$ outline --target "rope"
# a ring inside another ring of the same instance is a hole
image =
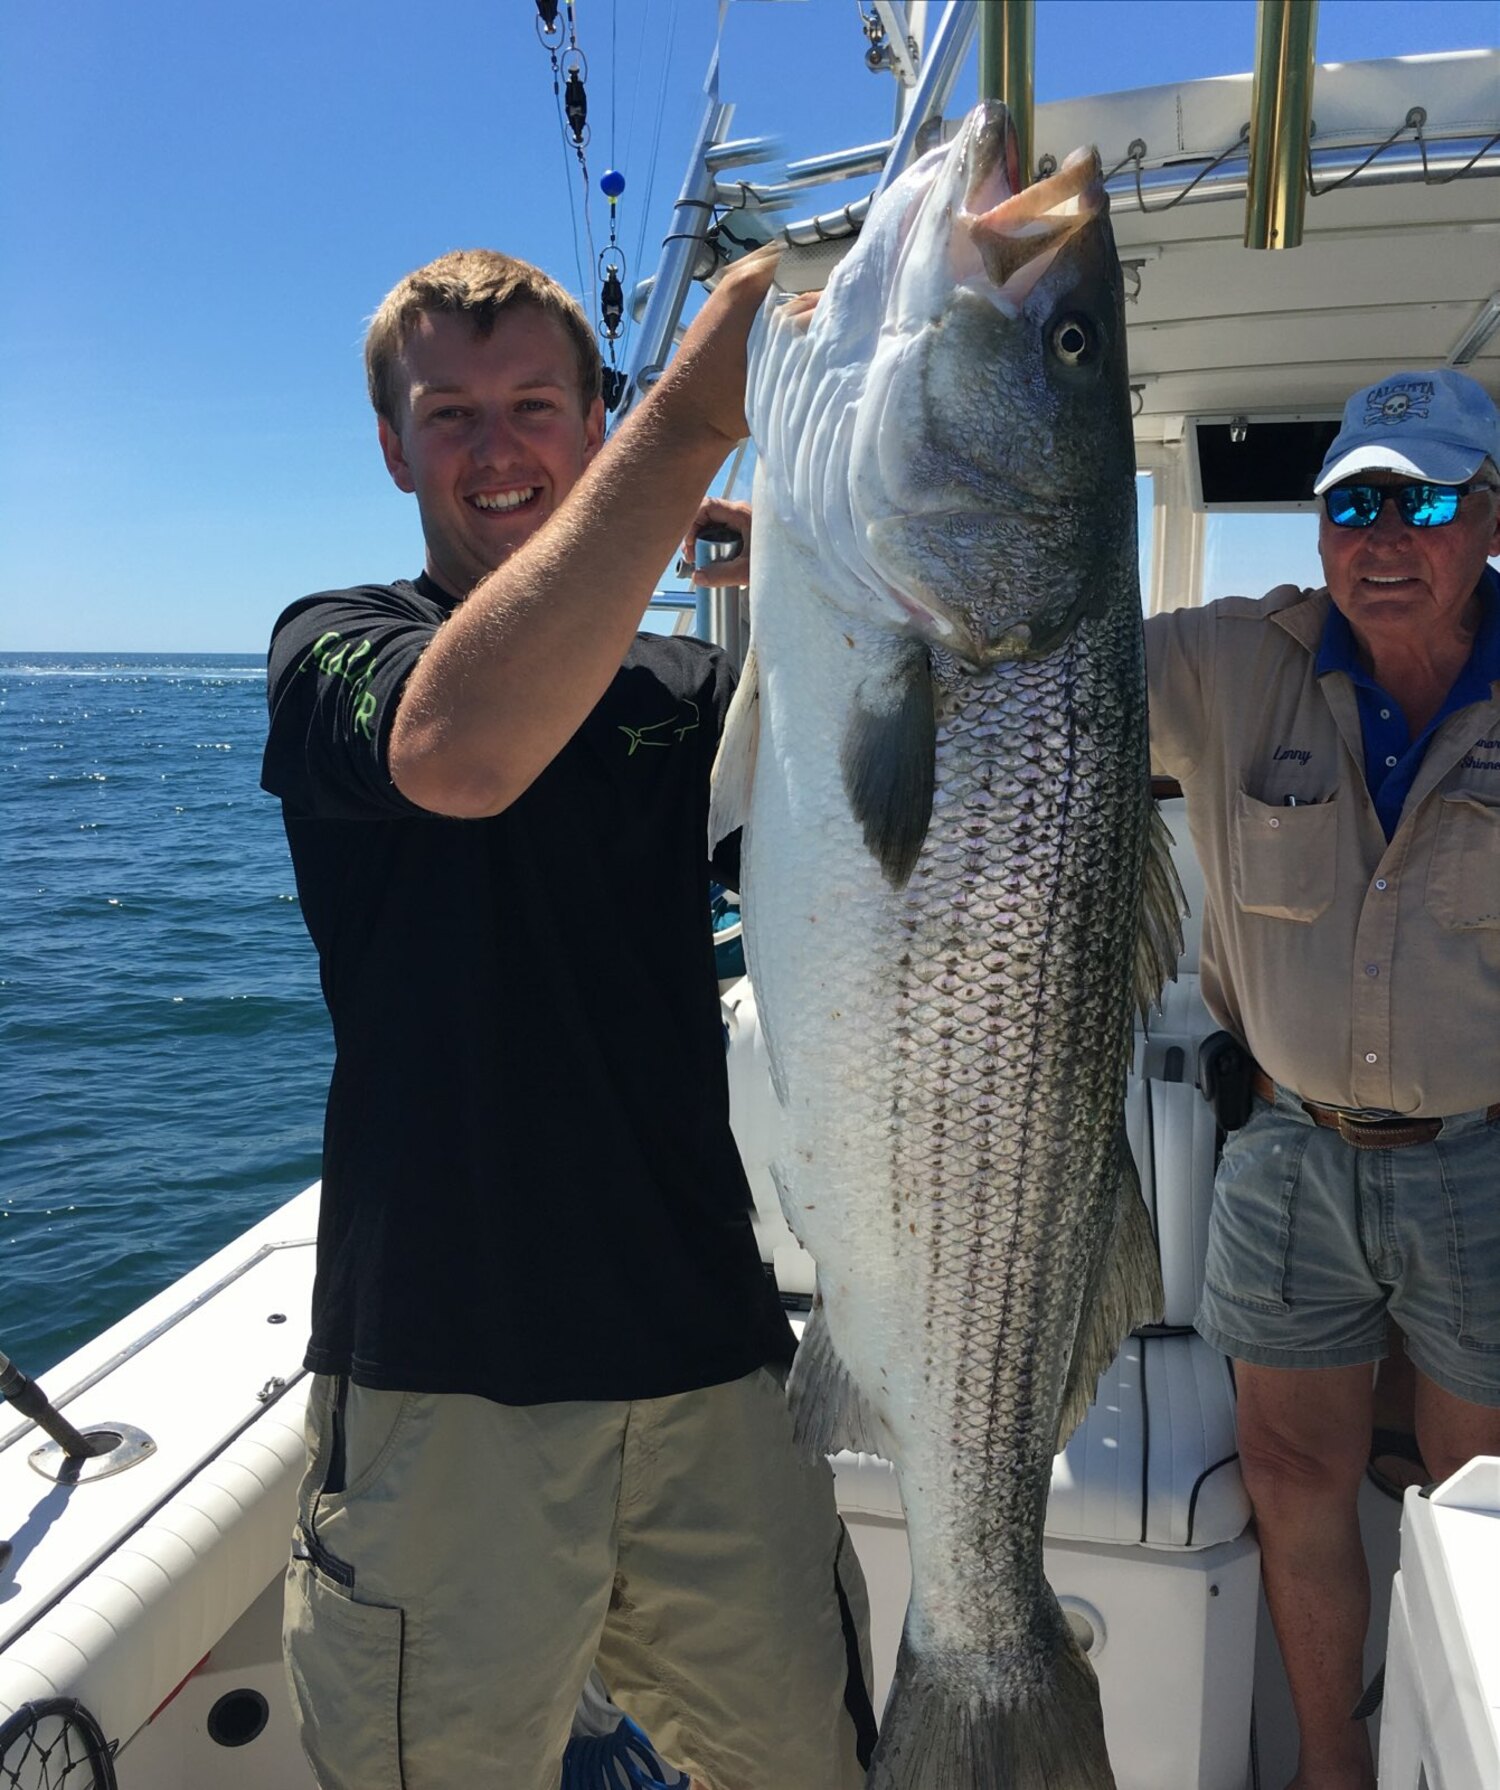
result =
[[[118,1790],[111,1750],[93,1714],[74,1699],[54,1698],[25,1704],[0,1726],[0,1784],[11,1790]]]
[[[1134,180],[1138,205],[1142,213],[1154,213],[1165,212],[1184,202],[1200,182],[1227,160],[1238,154],[1242,146],[1248,141],[1250,126],[1248,120],[1242,127],[1235,141],[1208,162],[1182,191],[1161,204],[1147,205],[1142,184],[1142,169],[1147,147],[1143,139],[1135,139],[1128,147],[1126,155],[1103,179],[1107,182],[1128,165],[1133,165]]]
[[[1417,106],[1410,109],[1402,123],[1380,144],[1373,148],[1361,163],[1347,174],[1321,187],[1316,185],[1313,177],[1310,148],[1307,169],[1308,192],[1313,196],[1319,196],[1335,190],[1353,180],[1368,167],[1407,130],[1411,130],[1421,156],[1424,184],[1435,186],[1446,185],[1466,174],[1500,139],[1500,132],[1493,133],[1462,167],[1446,175],[1432,173],[1428,157],[1428,142],[1424,131],[1427,115],[1425,108]]]
[[[1357,166],[1335,180],[1319,186],[1314,176],[1310,144],[1306,164],[1306,190],[1310,196],[1321,197],[1354,181],[1407,131],[1411,131],[1421,156],[1424,185],[1443,186],[1464,176],[1500,141],[1500,131],[1491,135],[1461,167],[1443,175],[1432,172],[1424,127],[1428,117],[1424,107],[1411,107],[1403,120],[1383,141],[1373,147]],[[1147,204],[1142,182],[1143,167],[1148,145],[1141,139],[1132,140],[1122,158],[1102,176],[1106,185],[1129,166],[1133,170],[1136,200],[1142,213],[1163,213],[1184,202],[1203,179],[1228,160],[1240,153],[1249,140],[1250,126],[1247,121],[1232,144],[1207,161],[1186,187],[1163,203]],[[1058,164],[1055,156],[1043,156],[1037,171],[1042,178],[1056,172]]]

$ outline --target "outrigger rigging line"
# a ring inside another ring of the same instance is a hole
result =
[[[578,43],[574,0],[537,0],[537,35],[551,58],[554,94],[559,100],[566,142],[578,161],[584,196],[584,231],[600,283],[594,317],[595,329],[606,345],[601,391],[607,412],[616,410],[627,386],[626,373],[617,365],[616,346],[624,331],[625,312],[624,281],[627,263],[618,241],[618,204],[626,188],[623,174],[611,167],[600,179],[600,188],[609,205],[609,241],[595,257],[589,208],[590,186],[587,151],[591,136],[588,120],[587,61]],[[566,9],[566,28],[559,14],[561,6]]]

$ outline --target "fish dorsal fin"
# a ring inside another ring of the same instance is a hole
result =
[[[1172,837],[1159,809],[1151,805],[1144,858],[1141,921],[1137,937],[1134,976],[1136,1004],[1144,1021],[1168,980],[1174,980],[1183,945],[1182,924],[1186,906],[1184,893],[1171,855]]]
[[[1095,1397],[1098,1378],[1114,1359],[1124,1339],[1140,1324],[1158,1321],[1162,1313],[1164,1298],[1156,1240],[1122,1121],[1119,1136],[1119,1207],[1115,1227],[1081,1305],[1082,1317],[1073,1352],[1061,1411],[1057,1447],[1060,1452],[1084,1417]]]
[[[904,650],[889,676],[863,684],[852,704],[841,748],[841,766],[845,791],[866,843],[893,888],[905,888],[918,859],[930,823],[934,789],[936,720],[932,674],[926,648]]]
[[[726,717],[711,775],[708,851],[711,855],[723,839],[744,826],[748,818],[758,749],[760,722],[758,662],[752,640]]]

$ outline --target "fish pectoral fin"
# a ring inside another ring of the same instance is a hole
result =
[[[893,889],[905,888],[917,861],[930,823],[934,790],[936,721],[933,682],[927,650],[923,647],[909,651],[879,687],[861,686],[847,723],[841,748],[841,766],[845,791],[866,843]]]
[[[1107,1244],[1084,1300],[1061,1410],[1057,1448],[1061,1452],[1094,1401],[1099,1377],[1115,1358],[1123,1341],[1139,1325],[1160,1320],[1164,1303],[1159,1257],[1150,1214],[1143,1199],[1138,1175],[1122,1125],[1120,1140],[1121,1165],[1118,1214],[1113,1236]]]
[[[710,856],[722,841],[747,823],[759,741],[760,715],[757,654],[752,640],[728,711],[711,774],[708,849]]]
[[[788,1391],[796,1442],[816,1459],[847,1449],[890,1457],[890,1444],[885,1427],[865,1398],[833,1344],[820,1293],[816,1296],[789,1374]]]
[[[1150,814],[1144,859],[1141,920],[1137,939],[1134,974],[1136,1003],[1144,1021],[1168,979],[1174,981],[1183,946],[1182,923],[1186,909],[1185,896],[1171,854],[1172,838],[1160,811],[1153,804]]]

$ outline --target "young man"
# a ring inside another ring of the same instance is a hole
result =
[[[744,336],[771,276],[765,260],[731,270],[694,325],[664,380],[605,448],[597,351],[581,311],[537,269],[485,251],[444,256],[396,286],[370,325],[366,363],[387,470],[418,501],[427,561],[418,579],[323,593],[292,605],[272,636],[265,786],[282,799],[304,916],[317,948],[338,1051],[328,1108],[310,1366],[309,1459],[288,1586],[285,1651],[305,1747],[324,1790],[554,1789],[578,1693],[595,1657],[613,1693],[669,1758],[714,1790],[855,1790],[871,1745],[862,1581],[833,1506],[830,1474],[794,1455],[779,1381],[791,1336],[750,1234],[748,1192],[731,1137],[707,901],[707,780],[731,682],[721,655],[697,642],[636,635],[642,608],[726,451],[743,432]]]

